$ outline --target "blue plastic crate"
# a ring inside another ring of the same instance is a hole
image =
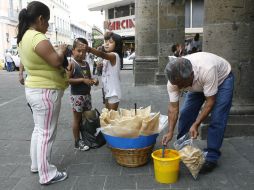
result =
[[[106,141],[107,141],[108,145],[114,148],[125,149],[133,149],[142,148],[146,147],[151,146],[151,145],[156,143],[156,139],[158,135],[159,134],[155,134],[148,136],[140,136],[136,138],[131,138],[117,137],[108,135],[103,133],[104,136]]]

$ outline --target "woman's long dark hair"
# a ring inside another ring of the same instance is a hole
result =
[[[23,8],[20,12],[18,17],[19,21],[17,28],[18,28],[17,41],[17,45],[21,41],[23,36],[28,29],[29,29],[30,25],[34,23],[39,16],[41,16],[46,19],[50,17],[50,11],[48,7],[44,4],[38,1],[33,1],[28,4],[27,8]]]
[[[115,47],[114,52],[115,52],[119,55],[121,63],[122,66],[123,62],[123,53],[122,48],[123,50],[123,44],[121,36],[115,33],[111,32],[106,32],[104,35],[104,40],[109,40],[111,37],[115,42]]]

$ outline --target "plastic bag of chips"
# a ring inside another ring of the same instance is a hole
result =
[[[203,151],[193,144],[193,139],[188,136],[190,135],[187,134],[185,135],[176,141],[175,140],[174,146],[176,150],[178,150],[179,153],[181,157],[181,159],[192,175],[194,179],[197,179],[199,172],[203,165],[205,161],[205,155]]]

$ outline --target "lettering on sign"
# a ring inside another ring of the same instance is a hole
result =
[[[122,20],[106,21],[105,20],[104,26],[106,29],[113,30],[121,30],[135,28],[134,19],[124,19]]]

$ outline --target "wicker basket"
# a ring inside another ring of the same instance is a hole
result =
[[[154,145],[149,146],[144,148],[134,149],[122,149],[114,148],[110,147],[111,151],[117,162],[119,164],[126,167],[136,167],[144,165],[149,161]]]

